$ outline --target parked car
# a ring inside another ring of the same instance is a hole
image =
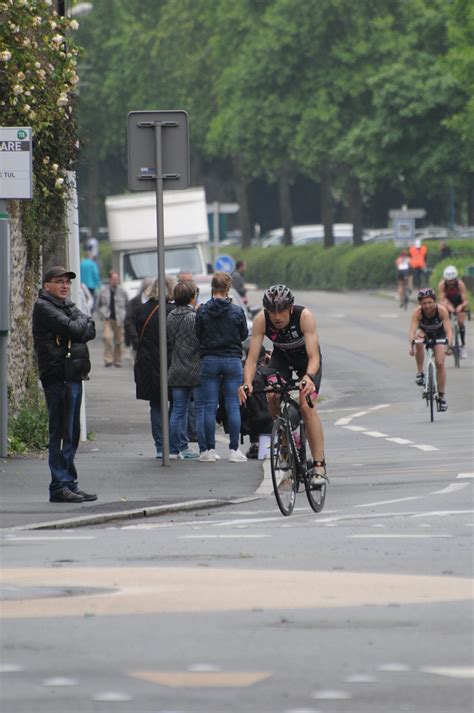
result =
[[[311,243],[324,244],[324,226],[320,224],[315,225],[296,225],[292,227],[293,246],[299,246]],[[353,224],[337,223],[333,225],[333,232],[335,240],[335,244],[351,243],[353,238]],[[268,247],[283,245],[284,228],[278,228],[267,232],[262,238],[260,243],[262,247]]]

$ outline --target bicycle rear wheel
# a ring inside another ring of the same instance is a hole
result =
[[[434,367],[432,363],[429,363],[428,367],[427,378],[427,399],[429,404],[430,410],[430,419],[432,423],[434,420],[434,404],[435,400],[434,371]]]
[[[283,419],[279,418],[274,422],[271,437],[270,457],[271,465],[271,471],[275,497],[279,508],[283,515],[288,516],[293,512],[296,497],[297,485],[297,479],[296,466],[291,444],[291,437],[288,425]]]

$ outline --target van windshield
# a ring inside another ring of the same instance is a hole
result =
[[[165,271],[169,274],[177,274],[181,271],[188,271],[194,274],[199,274],[204,272],[201,256],[200,252],[196,246],[178,248],[165,248]],[[142,252],[125,253],[123,257],[123,272],[124,280],[138,280],[157,274],[157,251],[140,251]]]

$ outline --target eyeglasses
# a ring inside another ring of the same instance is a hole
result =
[[[72,282],[71,280],[67,279],[57,279],[59,280],[50,281],[50,284],[63,285],[70,286]]]

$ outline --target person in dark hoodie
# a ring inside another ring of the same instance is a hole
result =
[[[204,413],[204,434],[206,449],[199,457],[200,462],[215,462],[218,458],[215,451],[216,414],[218,406],[221,379],[224,387],[226,411],[228,419],[229,437],[229,462],[242,462],[248,460],[239,448],[239,441],[241,421],[239,400],[237,391],[242,382],[242,341],[248,337],[247,320],[241,307],[234,305],[229,297],[229,291],[232,285],[232,277],[226,272],[215,272],[211,284],[212,296],[210,300],[201,306],[197,311],[195,325],[196,335],[200,345],[201,367],[201,384]]]
[[[97,495],[87,493],[79,489],[74,459],[80,439],[80,412],[82,397],[82,381],[87,379],[91,367],[87,342],[95,338],[95,325],[93,320],[78,309],[70,299],[70,285],[76,274],[60,266],[54,266],[45,272],[39,294],[33,310],[33,335],[40,379],[43,387],[48,411],[49,441],[48,446],[48,460],[51,474],[50,493],[50,502],[78,503],[97,500]]]

